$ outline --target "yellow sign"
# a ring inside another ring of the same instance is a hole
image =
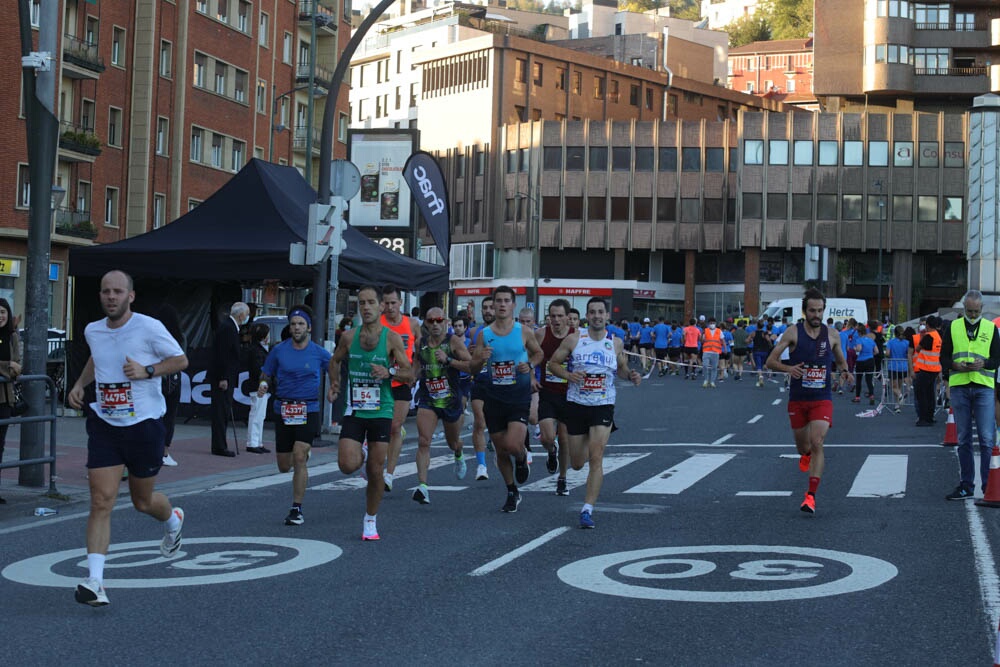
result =
[[[16,259],[6,258],[0,258],[0,275],[11,276],[20,276],[20,267],[21,261]]]

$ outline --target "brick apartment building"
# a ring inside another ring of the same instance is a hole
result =
[[[350,5],[331,0],[167,0],[163,2],[99,2],[68,0],[61,4],[57,59],[57,111],[61,126],[54,183],[67,191],[61,207],[55,212],[51,248],[51,325],[60,326],[67,321],[66,262],[70,245],[115,242],[167,224],[210,196],[252,157],[269,158],[304,170],[308,159],[318,165],[318,139],[329,76],[349,32]],[[10,299],[17,313],[23,312],[29,187],[25,122],[18,95],[5,96],[6,159],[0,161],[0,174],[7,186],[0,194],[0,260],[7,273],[0,276],[0,294]],[[306,126],[309,61],[314,24],[316,69],[315,138],[309,138]],[[8,19],[0,28],[3,56],[11,64],[21,57],[17,21]],[[7,67],[0,76],[6,90],[21,90],[21,68]],[[340,95],[341,136],[346,137],[347,95]],[[32,2],[33,37],[37,48],[39,2]],[[338,140],[333,155],[344,157],[346,148]]]
[[[818,110],[817,100],[813,92],[813,38],[801,39],[779,40],[757,42],[730,49],[729,54],[728,87],[735,90],[768,97],[802,109]]]
[[[815,4],[815,73],[814,90],[824,109],[828,111],[870,109],[949,111],[961,112],[971,107],[974,96],[1000,91],[1000,16],[996,0],[956,0],[948,2],[923,3],[904,0],[824,0]]]

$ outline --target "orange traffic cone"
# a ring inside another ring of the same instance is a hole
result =
[[[974,501],[976,505],[988,507],[1000,507],[1000,472],[993,473],[1000,468],[1000,445],[995,443],[992,452],[991,457],[990,470],[983,499]]]
[[[957,426],[954,417],[953,410],[949,407],[944,438],[941,444],[943,446],[957,446]]]

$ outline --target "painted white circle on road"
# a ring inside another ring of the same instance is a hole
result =
[[[150,578],[106,578],[104,583],[110,588],[156,588],[230,583],[284,575],[332,562],[342,554],[342,549],[333,544],[314,540],[268,537],[214,537],[210,538],[184,538],[182,551],[174,558],[166,559],[159,555],[159,541],[135,542],[112,545],[109,550],[106,568],[112,570],[152,568]],[[12,581],[32,585],[55,587],[73,587],[87,575],[86,551],[84,547],[29,558],[6,566],[0,575]],[[60,574],[56,569],[66,571],[68,566],[80,570],[72,575]],[[156,576],[177,572],[181,576]],[[259,548],[244,548],[244,544]]]
[[[884,584],[898,574],[897,568],[889,562],[873,557],[837,551],[804,547],[750,545],[708,545],[704,546],[667,547],[613,553],[580,560],[560,568],[556,574],[564,583],[591,592],[638,599],[693,602],[767,602],[808,599],[862,591]],[[715,573],[701,590],[692,585],[696,578]],[[791,586],[787,582],[818,580],[814,585]],[[683,557],[723,554],[715,559]],[[651,569],[672,568],[669,572],[650,572]],[[642,584],[622,581],[629,578],[641,580]],[[833,573],[848,568],[847,576]],[[689,580],[687,587],[678,586],[683,579]],[[687,570],[676,570],[683,565]]]

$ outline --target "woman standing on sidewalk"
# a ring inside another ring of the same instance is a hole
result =
[[[248,369],[249,377],[246,385],[248,389],[252,387],[252,391],[246,391],[250,398],[250,410],[248,418],[248,430],[246,451],[254,453],[267,453],[271,451],[263,446],[262,438],[268,400],[267,391],[263,396],[259,396],[257,390],[260,383],[261,370],[268,354],[267,345],[269,341],[270,329],[267,324],[257,323],[252,326],[251,333],[251,342],[248,352]]]
[[[16,331],[10,305],[6,299],[0,298],[0,375],[8,381],[0,385],[0,419],[9,419],[12,415],[12,407],[16,401],[13,382],[21,374],[21,364],[20,344]],[[2,462],[8,425],[2,425],[0,429],[0,462]],[[4,499],[0,496],[0,504],[5,503]]]

